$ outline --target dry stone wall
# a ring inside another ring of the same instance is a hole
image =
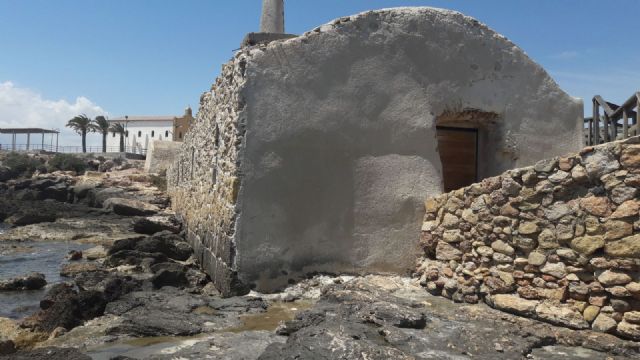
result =
[[[640,138],[584,149],[580,154],[538,162],[535,166],[509,171],[500,176],[486,179],[479,183],[426,201],[426,215],[422,230],[421,244],[426,255],[417,266],[421,282],[430,292],[461,302],[475,303],[482,300],[501,310],[576,329],[591,329],[640,340],[640,231],[638,190],[640,186]]]
[[[245,52],[240,51],[230,62],[224,65],[221,74],[216,80],[210,91],[204,93],[200,100],[200,110],[194,123],[185,137],[183,146],[176,160],[167,173],[168,189],[174,207],[186,227],[188,239],[195,251],[195,255],[212,279],[217,288],[225,295],[244,293],[249,291],[237,281],[237,274],[235,270],[235,245],[233,238],[236,229],[237,211],[236,206],[240,180],[238,174],[239,154],[244,132],[244,102],[241,92],[245,82]]]

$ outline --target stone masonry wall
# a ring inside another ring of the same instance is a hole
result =
[[[423,285],[431,292],[461,302],[474,303],[483,300],[495,308],[567,327],[613,333],[640,341],[640,230],[638,190],[640,183],[640,138],[631,139],[584,149],[580,154],[538,162],[535,166],[509,171],[500,176],[486,179],[479,183],[426,201],[426,215],[422,230],[421,244],[426,255],[419,263],[417,272]]]
[[[172,205],[187,228],[187,237],[193,248],[200,263],[211,277],[215,285],[223,294],[228,295],[247,292],[247,289],[239,287],[235,270],[235,244],[232,239],[236,229],[236,205],[240,179],[238,175],[240,146],[244,133],[244,101],[241,93],[245,80],[245,53],[241,51],[228,63],[223,66],[221,74],[216,80],[210,91],[204,93],[200,100],[200,108],[195,121],[184,139],[184,143],[176,160],[167,173],[168,191],[172,199]]]

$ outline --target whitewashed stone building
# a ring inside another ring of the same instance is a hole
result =
[[[183,219],[197,256],[223,294],[241,294],[251,288],[269,292],[313,271],[337,273],[404,272],[414,267],[425,198],[466,185],[511,168],[529,165],[539,160],[578,150],[582,140],[583,102],[564,93],[551,77],[516,45],[478,21],[456,12],[431,8],[397,8],[369,12],[341,18],[296,37],[270,41],[263,36],[239,50],[212,86],[201,98],[200,111],[177,160],[169,171],[169,189],[175,209]]]
[[[115,118],[109,120],[110,124],[117,123],[121,124],[126,128],[125,141],[125,148],[127,152],[142,154],[148,150],[152,141],[182,141],[184,136],[194,120],[191,108],[187,107],[183,115],[181,116],[170,115],[166,116],[149,115],[139,116],[126,116]],[[119,134],[111,132],[107,139],[107,146],[110,151],[116,151],[113,149],[119,149],[120,141]]]

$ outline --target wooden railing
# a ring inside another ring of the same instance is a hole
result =
[[[606,101],[599,94],[593,98],[593,117],[589,118],[585,118],[585,126],[586,134],[585,139],[586,145],[594,145],[627,138],[635,135],[640,134],[638,127],[639,120],[638,115],[640,112],[640,92],[637,92],[620,106]]]

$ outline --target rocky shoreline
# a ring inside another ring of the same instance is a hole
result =
[[[223,298],[200,269],[169,206],[170,202],[165,193],[154,185],[154,179],[143,173],[135,162],[126,162],[110,171],[87,172],[81,176],[66,172],[54,172],[0,183],[0,207],[3,221],[13,226],[0,235],[0,252],[20,251],[16,244],[66,242],[85,246],[83,250],[71,253],[58,265],[65,282],[49,284],[36,312],[19,321],[0,317],[0,359],[295,359],[496,359],[625,359],[640,357],[640,344],[589,330],[571,330],[497,311],[483,304],[459,304],[431,295],[420,286],[420,279],[374,275],[362,277],[317,275],[275,294],[260,294],[253,292],[246,296]],[[3,243],[15,246],[2,249]]]

